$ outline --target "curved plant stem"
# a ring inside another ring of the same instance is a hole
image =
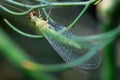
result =
[[[44,4],[38,5],[29,5],[20,3],[12,0],[10,0],[6,1],[12,4],[14,4],[18,6],[24,6],[24,4],[27,8],[31,8],[36,7],[36,8],[40,7],[38,8],[43,7],[56,6],[63,6],[61,7],[66,6],[79,6],[88,4],[88,3],[92,1],[90,0],[91,1],[79,2],[48,2]],[[97,0],[93,0],[95,1]]]
[[[0,4],[0,8],[1,8],[7,12],[14,15],[24,15],[29,13],[32,9],[32,8],[26,11],[22,12],[16,12],[12,11],[1,5]]]
[[[50,2],[44,1],[44,3],[43,0],[40,0],[42,4],[43,2],[44,4],[38,5],[32,5],[24,4],[11,0],[6,1],[8,2],[15,5],[19,6],[23,6],[21,7],[26,6],[28,8],[40,8],[52,6],[57,7],[62,6],[60,7],[71,6],[85,6],[85,5],[98,2],[100,0],[92,0],[79,2]]]
[[[11,28],[18,33],[24,36],[32,38],[42,38],[44,36],[42,35],[34,35],[23,32],[16,28],[14,27],[16,26],[14,26],[6,19],[3,20],[9,25],[10,29]]]
[[[82,11],[81,13],[80,11],[80,13],[77,17],[67,28],[70,29],[81,19],[86,12],[90,6],[92,4],[87,4]]]
[[[97,40],[95,41],[99,40],[97,41],[102,40],[109,39],[113,37],[116,37],[120,32],[120,26],[116,28],[108,32],[107,32],[100,34],[91,36],[81,37],[89,41],[92,41]]]
[[[95,4],[95,0],[92,1],[92,0],[87,4],[86,4],[83,10],[82,9],[82,13],[81,11],[80,13],[77,17],[67,28],[70,29],[75,26],[75,25],[85,14],[91,5]],[[101,1],[102,0],[100,0],[100,1]]]

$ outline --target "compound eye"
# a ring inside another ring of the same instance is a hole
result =
[[[33,12],[30,12],[29,17],[30,15],[30,18],[34,16],[36,16],[36,12],[35,11],[31,11]]]

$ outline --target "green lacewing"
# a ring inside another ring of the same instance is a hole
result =
[[[83,56],[89,52],[89,50],[93,47],[95,46],[90,42],[89,41],[80,39],[80,36],[77,35],[70,30],[67,30],[67,28],[56,22],[49,22],[42,19],[42,17],[37,17],[35,14],[35,12],[31,12],[30,15],[31,20],[35,23],[37,28],[39,28],[39,29],[51,45],[54,49],[62,58],[62,59],[68,63],[77,59]],[[75,68],[80,69],[78,68],[83,69],[87,69],[89,70],[98,68],[101,62],[101,58],[100,54],[97,53],[97,54],[92,57],[87,61],[80,65],[79,65],[79,61],[78,63],[77,67],[76,65]],[[65,31],[61,33],[59,32],[62,30],[65,29]]]

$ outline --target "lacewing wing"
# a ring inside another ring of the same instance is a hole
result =
[[[70,30],[68,30],[64,31],[61,35],[65,36],[65,37],[75,41],[79,44],[82,45],[82,48],[80,49],[70,46],[66,44],[61,43],[56,40],[52,37],[49,37],[46,33],[45,36],[46,38],[51,45],[55,50],[62,58],[64,61],[68,62],[68,63],[77,59],[86,54],[87,54],[88,51],[93,47],[95,46],[91,43],[91,42],[83,40],[80,40],[80,36],[78,36],[75,34]],[[91,70],[89,69],[94,69],[98,68],[101,62],[101,58],[100,54],[96,53],[98,54],[95,55],[90,59],[81,65],[80,65],[75,66],[75,68],[87,69]],[[59,31],[63,29],[64,27],[65,29],[65,27],[58,23],[54,22],[55,23],[48,23],[50,24],[52,28],[50,28],[56,31]],[[78,63],[79,65],[79,62]]]

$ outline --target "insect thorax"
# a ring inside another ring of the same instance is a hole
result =
[[[32,20],[36,25],[36,27],[40,28],[38,29],[48,28],[49,26],[48,21],[46,21],[41,18],[39,18],[35,16],[34,17],[33,15]]]

